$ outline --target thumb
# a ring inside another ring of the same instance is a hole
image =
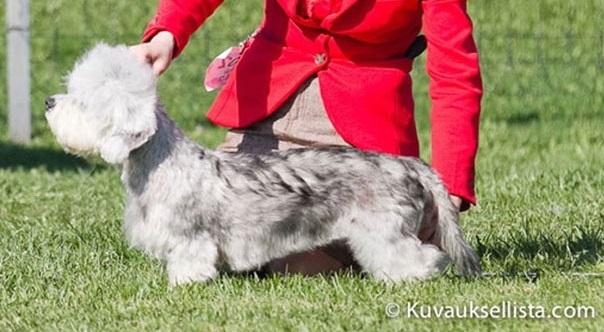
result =
[[[169,64],[169,60],[164,57],[157,57],[153,63],[152,67],[155,75],[158,76],[162,74],[167,68]]]

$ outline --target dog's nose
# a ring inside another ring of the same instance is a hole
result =
[[[56,104],[56,102],[54,98],[52,97],[47,97],[45,101],[45,105],[46,111],[49,111],[53,109]]]

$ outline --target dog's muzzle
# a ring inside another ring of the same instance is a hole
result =
[[[56,101],[54,97],[47,97],[45,101],[45,108],[46,112],[48,112],[52,110],[56,104]]]

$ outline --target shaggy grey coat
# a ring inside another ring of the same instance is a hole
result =
[[[293,253],[309,250],[336,240],[346,241],[359,265],[374,278],[386,281],[419,280],[433,277],[443,270],[451,258],[460,274],[474,275],[480,272],[479,259],[466,242],[458,225],[458,215],[440,179],[428,165],[415,158],[396,157],[344,148],[299,149],[263,154],[229,153],[208,150],[187,139],[168,117],[156,99],[155,82],[149,66],[137,62],[123,46],[113,47],[99,45],[87,53],[76,65],[69,78],[67,94],[54,96],[47,102],[47,119],[59,142],[69,151],[79,154],[98,153],[108,162],[122,165],[122,179],[127,191],[124,227],[130,244],[166,262],[170,284],[209,280],[216,276],[220,266],[237,272],[255,269],[272,260]],[[423,243],[417,238],[420,227],[437,217],[434,245]]]

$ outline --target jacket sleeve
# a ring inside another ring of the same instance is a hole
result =
[[[423,0],[423,28],[428,42],[427,53],[427,69],[430,80],[430,94],[432,105],[430,119],[431,123],[432,165],[441,176],[450,193],[463,199],[467,208],[467,203],[476,204],[474,185],[475,159],[478,146],[480,105],[482,96],[482,85],[477,48],[472,33],[473,28],[471,20],[467,13],[466,0]]]
[[[156,14],[146,27],[142,38],[143,42],[147,42],[160,31],[168,31],[172,33],[175,39],[175,44],[174,57],[178,56],[186,46],[190,37],[216,9],[224,0],[160,0]]]

